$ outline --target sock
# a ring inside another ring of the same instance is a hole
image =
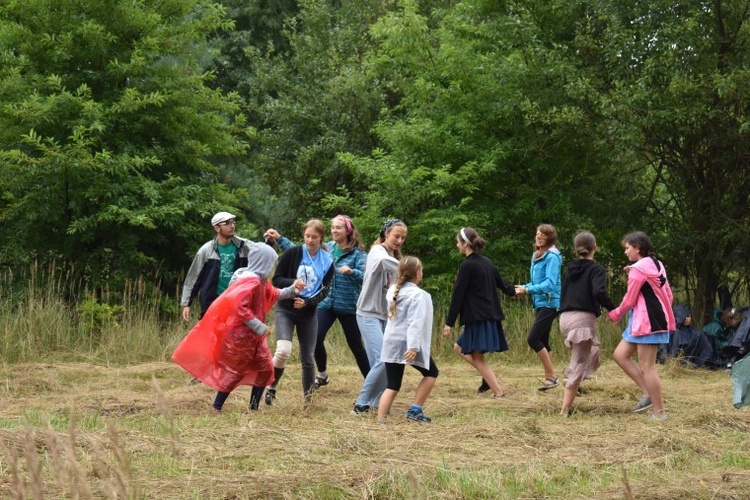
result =
[[[328,378],[327,371],[322,371],[318,373],[318,377],[325,380],[326,379]]]
[[[278,368],[274,367],[274,379],[275,377],[274,383],[269,387],[275,391],[281,378],[284,372],[285,368]]]
[[[217,410],[221,410],[224,404],[230,393],[226,392],[222,392],[218,391],[213,404],[213,408]]]
[[[265,387],[263,386],[253,386],[251,392],[250,400],[249,405],[250,409],[255,410],[259,409],[259,403],[261,400]]]

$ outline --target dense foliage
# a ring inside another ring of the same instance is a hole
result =
[[[512,279],[523,280],[535,225],[549,221],[559,228],[562,249],[570,259],[570,241],[577,228],[591,229],[600,239],[599,259],[615,270],[624,264],[618,239],[633,228],[649,231],[682,299],[692,302],[699,317],[711,312],[718,283],[746,290],[750,253],[744,243],[749,237],[748,98],[748,2],[739,0],[656,2],[596,0],[563,1],[403,0],[300,1],[226,0],[218,4],[195,0],[150,1],[6,1],[0,9],[0,162],[1,261],[6,266],[45,253],[83,261],[88,268],[127,274],[158,268],[173,277],[186,267],[195,248],[210,235],[204,221],[219,207],[241,211],[250,226],[239,233],[255,239],[267,224],[294,236],[305,219],[347,213],[354,217],[367,241],[373,240],[384,217],[399,216],[409,224],[408,251],[424,258],[434,290],[451,280],[458,263],[452,237],[463,224],[477,227],[490,243],[487,252]]]

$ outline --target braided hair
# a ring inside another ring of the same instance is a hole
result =
[[[422,270],[422,263],[417,257],[411,256],[405,256],[401,261],[399,265],[398,270],[394,294],[389,309],[388,317],[391,318],[395,317],[396,311],[396,306],[400,290],[405,283],[412,281],[414,281]]]

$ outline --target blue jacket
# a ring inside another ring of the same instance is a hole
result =
[[[531,281],[523,286],[526,290],[527,294],[531,295],[533,308],[537,309],[542,307],[558,309],[560,307],[562,258],[558,250],[553,247],[543,254],[539,259],[535,260],[532,253],[530,273]]]
[[[355,314],[357,302],[363,281],[367,253],[356,247],[342,254],[338,259],[334,259],[333,265],[334,269],[333,279],[326,298],[318,304],[318,308],[329,309],[338,314]],[[283,251],[295,244],[285,237],[281,236],[277,242],[278,246]],[[352,269],[352,274],[340,274],[337,269],[345,265]],[[332,241],[325,243],[329,253],[334,254],[335,242]]]

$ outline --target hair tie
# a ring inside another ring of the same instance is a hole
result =
[[[465,233],[464,229],[463,227],[460,231],[460,234],[463,240],[470,246],[471,246],[471,243]]]
[[[344,221],[347,235],[351,235],[353,232],[353,226],[349,217],[345,215],[340,214],[336,216],[336,218],[340,218]]]

